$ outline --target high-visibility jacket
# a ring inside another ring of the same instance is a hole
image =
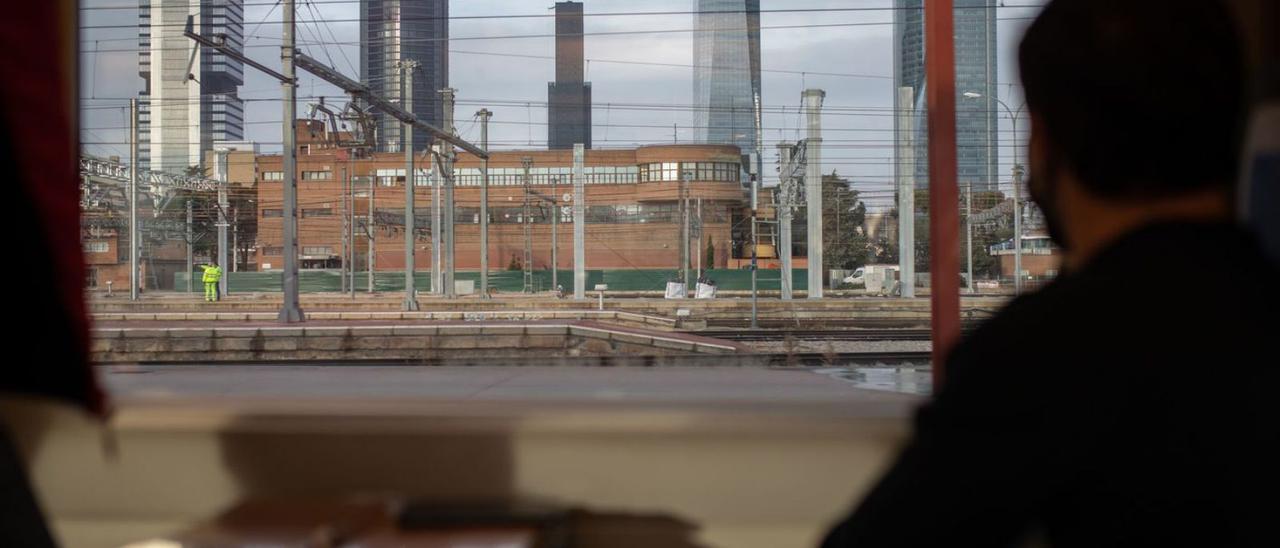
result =
[[[200,265],[203,270],[202,278],[202,282],[207,283],[211,283],[219,281],[221,273],[219,267],[211,265]]]

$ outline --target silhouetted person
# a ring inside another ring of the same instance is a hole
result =
[[[1280,435],[1280,272],[1265,260],[1251,234],[1233,223],[1240,136],[1246,109],[1242,54],[1229,12],[1215,1],[1053,0],[1028,29],[1019,49],[1020,72],[1031,117],[1029,189],[1066,257],[1062,275],[1039,291],[1018,298],[960,343],[947,359],[945,381],[916,417],[913,436],[885,476],[825,541],[827,547],[938,546],[1009,546],[1037,538],[1054,547],[1280,546],[1277,505]]]

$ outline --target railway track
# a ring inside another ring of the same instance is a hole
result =
[[[931,363],[931,353],[927,351],[908,351],[882,352],[854,352],[820,353],[807,352],[784,354],[771,354],[767,356],[769,366],[824,367],[837,367],[883,365],[927,365]]]
[[[931,335],[929,329],[900,328],[883,329],[810,330],[770,330],[766,329],[756,330],[703,330],[690,333],[696,335],[734,341],[777,341],[789,339],[796,340],[839,341],[921,341],[930,340]]]
[[[153,373],[153,369],[138,369],[134,366],[160,366],[180,368],[201,365],[350,367],[369,366],[550,366],[665,367],[688,366],[756,366],[789,367],[850,367],[884,365],[929,365],[931,354],[926,351],[869,351],[865,352],[835,352],[749,353],[720,355],[697,354],[660,356],[626,355],[590,357],[532,358],[388,359],[296,360],[245,360],[211,361],[198,363],[159,361],[143,361],[131,363],[117,363],[96,366],[112,374],[140,374]]]
[[[929,318],[883,318],[823,317],[802,319],[771,317],[757,319],[758,328],[768,330],[823,330],[894,329],[927,329],[930,323]],[[750,329],[750,319],[735,317],[713,317],[705,319],[709,330],[745,330]],[[985,320],[985,316],[974,316],[971,311],[966,311],[961,324],[967,328],[975,326]]]
[[[760,318],[757,322],[760,329],[874,329],[905,328],[926,328],[929,323],[929,319],[857,318],[808,318],[800,320],[789,318]],[[707,325],[709,329],[719,330],[736,329],[742,330],[749,329],[750,323],[749,319],[743,318],[707,318]]]

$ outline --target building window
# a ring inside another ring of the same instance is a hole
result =
[[[698,181],[735,182],[739,180],[740,167],[737,163],[715,162],[684,162],[680,163],[657,163],[642,165],[630,168],[627,176],[621,178],[618,182],[677,182],[686,177],[692,181]]]
[[[267,246],[262,248],[262,252],[263,256],[282,256],[283,252],[283,246]]]
[[[278,218],[282,217],[283,209],[262,209],[262,218]]]
[[[105,253],[109,251],[109,244],[105,241],[89,241],[84,243],[83,248],[85,253]]]
[[[333,248],[328,246],[303,246],[303,256],[329,256],[333,254]]]
[[[283,181],[283,171],[266,171],[261,173],[261,181]]]
[[[332,216],[334,211],[330,208],[316,208],[312,209],[302,209],[302,218],[319,217]]]
[[[405,177],[405,169],[379,169],[374,172],[380,186],[395,186],[398,184],[403,184]]]
[[[302,180],[306,181],[311,180],[328,180],[332,179],[332,172],[328,171],[302,171]]]

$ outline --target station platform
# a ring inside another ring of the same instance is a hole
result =
[[[343,320],[315,320],[300,324],[283,325],[272,321],[226,319],[202,322],[196,319],[99,320],[91,330],[91,358],[95,363],[308,362],[343,362],[381,360],[420,365],[501,363],[515,366],[531,360],[566,359],[592,359],[591,365],[665,364],[677,365],[682,356],[743,354],[752,350],[748,345],[681,332],[640,327],[645,317],[630,317],[621,323],[572,319],[576,314],[557,313],[566,319],[497,320],[477,318],[473,321],[453,319]]]
[[[503,315],[522,312],[539,314],[576,313],[584,320],[589,311],[640,315],[667,321],[712,326],[745,326],[752,314],[752,303],[750,298],[689,299],[623,298],[607,293],[602,303],[593,293],[586,300],[558,299],[551,295],[503,295],[484,300],[474,296],[452,300],[431,296],[419,297],[420,312],[402,312],[402,296],[397,294],[357,294],[353,297],[336,294],[302,294],[300,306],[308,319],[417,319],[425,316],[444,319],[450,314],[502,319]],[[812,300],[801,298],[785,301],[774,298],[761,298],[756,302],[757,318],[762,326],[887,325],[906,327],[926,325],[930,317],[929,298],[830,297]],[[180,293],[149,294],[138,301],[97,296],[89,300],[89,308],[95,320],[146,319],[150,313],[161,319],[183,319],[178,314],[202,321],[222,319],[273,319],[280,306],[280,294],[235,294],[220,302],[206,303],[195,296]],[[989,317],[1006,304],[1009,298],[1000,296],[966,296],[961,299],[963,320],[979,320]]]

